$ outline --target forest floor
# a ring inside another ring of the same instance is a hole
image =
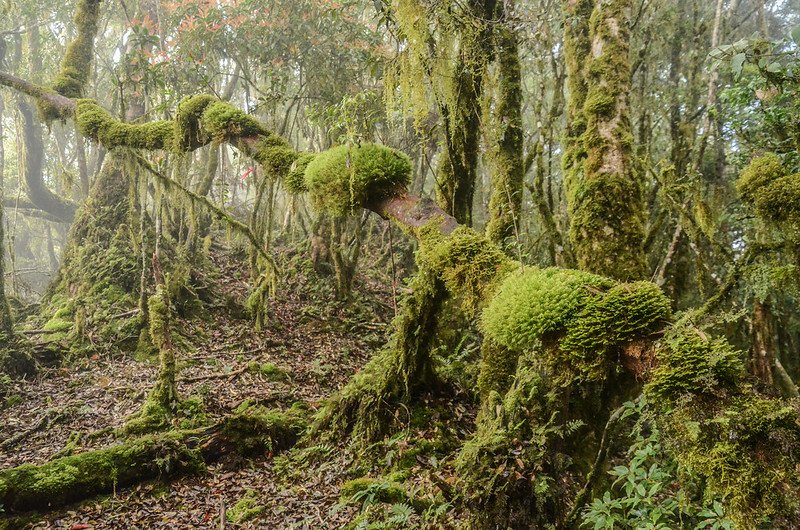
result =
[[[226,415],[244,403],[284,408],[299,400],[315,409],[365,364],[371,355],[385,343],[389,323],[393,316],[392,293],[386,282],[358,277],[352,304],[335,303],[330,293],[321,293],[299,268],[284,279],[270,310],[271,319],[265,328],[257,332],[249,319],[233,318],[226,309],[215,309],[203,318],[181,321],[182,341],[186,343],[179,359],[179,395],[202,402],[202,413],[209,423]],[[358,514],[360,505],[340,502],[341,483],[371,469],[346,447],[321,446],[289,452],[286,456],[265,455],[252,461],[234,457],[209,466],[207,474],[146,483],[47,514],[27,528],[37,529],[258,528],[342,528]],[[157,363],[138,360],[129,355],[98,354],[61,368],[45,369],[35,380],[15,382],[6,407],[0,410],[0,441],[26,433],[17,443],[0,449],[0,468],[47,461],[52,457],[111,445],[118,441],[114,433],[140,407],[155,378]],[[216,257],[226,291],[240,300],[247,294],[246,275],[237,261]],[[253,507],[247,522],[233,522],[226,515],[238,504]],[[463,410],[458,416],[466,419],[470,414]],[[320,298],[327,298],[330,304],[321,304]],[[316,454],[311,463],[306,455]]]

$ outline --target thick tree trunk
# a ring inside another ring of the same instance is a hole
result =
[[[580,138],[579,156],[571,155],[568,165],[573,166],[585,156],[582,172],[573,174],[566,182],[571,221],[570,234],[579,267],[584,270],[623,280],[639,279],[645,276],[644,232],[643,223],[644,208],[640,178],[634,172],[631,158],[633,138],[629,113],[630,73],[630,20],[632,0],[595,0],[589,26],[590,53],[584,71],[574,63],[580,61],[580,55],[567,60],[573,64],[569,71],[574,75],[586,75],[586,92],[582,116],[586,126]],[[582,29],[575,37],[581,43],[574,45],[573,51],[585,45]],[[576,102],[570,102],[571,114],[580,120],[580,114],[576,114]],[[580,80],[570,84],[580,87]]]

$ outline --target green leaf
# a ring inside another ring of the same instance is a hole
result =
[[[731,62],[731,67],[735,77],[740,77],[742,72],[744,63],[746,59],[746,53],[740,53],[735,55]]]

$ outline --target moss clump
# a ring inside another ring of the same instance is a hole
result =
[[[249,488],[242,497],[236,503],[236,504],[226,511],[226,517],[229,522],[236,524],[244,523],[258,516],[266,510],[265,506],[258,504],[257,492]]]
[[[139,148],[149,150],[170,149],[174,146],[175,128],[174,123],[170,121],[159,121],[143,124],[130,124],[119,121],[93,100],[87,99],[79,99],[76,104],[75,119],[78,127],[83,135],[98,142],[108,149],[119,147]]]
[[[203,129],[217,141],[225,141],[235,138],[253,136],[269,136],[270,132],[257,120],[240,109],[226,102],[217,100],[207,106],[203,112],[202,121]]]
[[[407,156],[395,150],[376,144],[363,144],[359,146],[347,145],[335,147],[317,155],[307,166],[305,173],[305,187],[309,190],[312,200],[318,209],[338,215],[348,215],[370,203],[375,202],[392,195],[399,188],[403,188],[410,183],[411,165]]]
[[[658,364],[651,372],[650,379],[645,388],[645,392],[651,399],[673,401],[683,396],[718,392],[733,388],[743,373],[742,355],[733,349],[726,340],[718,338],[709,338],[702,331],[682,322],[669,330],[657,348],[657,358]]]
[[[754,202],[761,189],[788,174],[777,154],[773,153],[770,153],[753,159],[748,166],[743,169],[736,183],[736,188],[743,200],[747,202]]]
[[[467,227],[460,227],[448,235],[441,234],[437,222],[433,221],[420,230],[419,237],[421,244],[418,260],[421,265],[435,272],[444,283],[453,296],[462,298],[465,307],[469,312],[474,313],[479,303],[489,299],[501,278],[519,266],[496,245],[484,236]]]
[[[283,137],[273,134],[269,134],[259,142],[255,153],[251,156],[260,164],[273,176],[284,176],[289,172],[298,156],[296,152]]]
[[[265,376],[269,381],[285,381],[289,379],[289,375],[286,370],[270,362],[260,363],[255,362],[248,364],[248,369],[252,372]]]
[[[178,432],[165,435],[139,438],[122,445],[60,458],[39,466],[29,464],[0,471],[0,504],[9,513],[51,508],[79,500],[92,495],[102,493],[143,480],[184,471],[197,471],[205,467],[198,453],[189,449],[182,443],[184,436]]]
[[[251,407],[242,412],[226,419],[222,431],[224,437],[235,446],[240,454],[247,455],[253,455],[276,452],[293,446],[306,428],[308,413],[304,406],[298,403],[286,411],[273,410],[262,407]]]
[[[305,172],[309,164],[313,161],[316,156],[316,153],[301,153],[296,159],[288,174],[284,179],[284,184],[288,192],[294,194],[304,193],[308,191],[305,180]]]
[[[603,277],[581,271],[553,268],[526,268],[507,275],[481,316],[481,328],[485,335],[497,343],[513,351],[522,352],[534,348],[540,341],[563,331],[571,320],[591,299],[595,298],[604,290],[612,287],[615,283]]]
[[[392,504],[396,503],[407,502],[410,497],[401,484],[386,479],[362,477],[344,483],[340,489],[340,498],[343,503],[372,501]]]

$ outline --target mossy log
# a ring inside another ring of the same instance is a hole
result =
[[[25,465],[0,471],[0,504],[8,514],[37,510],[47,510],[113,491],[118,488],[148,480],[202,472],[206,465],[217,460],[225,454],[234,452],[247,456],[276,452],[291,447],[306,427],[306,413],[300,408],[294,407],[287,411],[254,409],[229,417],[216,426],[204,430],[178,431],[136,438],[108,448],[81,453],[56,459],[41,465]]]

